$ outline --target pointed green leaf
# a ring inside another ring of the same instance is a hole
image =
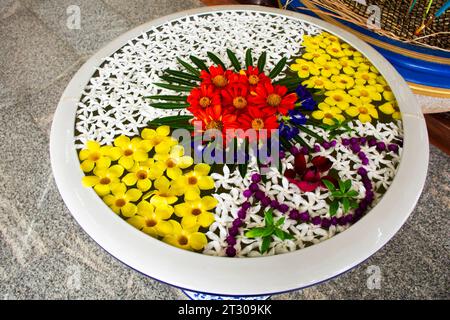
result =
[[[339,202],[336,200],[334,200],[330,205],[329,212],[330,216],[332,216],[336,215],[337,211],[339,207]]]
[[[258,64],[257,65],[260,72],[263,72],[264,70],[264,69],[266,62],[267,53],[265,52],[263,52],[259,58],[258,60]]]
[[[351,198],[356,197],[358,196],[358,192],[354,190],[351,190],[347,192],[346,195],[346,196],[351,197]]]
[[[350,202],[348,198],[344,198],[342,203],[343,205],[343,209],[344,213],[347,213],[350,207]]]
[[[269,250],[271,241],[271,236],[266,236],[268,237],[264,237],[261,245],[261,253],[264,253]]]
[[[265,214],[265,216],[264,214],[266,226],[274,225],[273,224],[273,209],[269,209]]]
[[[356,201],[350,201],[350,207],[353,209],[357,209],[358,207],[358,205]]]
[[[194,118],[190,115],[178,115],[174,116],[169,116],[155,119],[149,122],[155,122],[164,123],[183,122],[187,122]]]
[[[167,95],[155,95],[151,96],[146,96],[143,98],[156,100],[173,101],[179,101],[186,102],[187,98],[186,96]]]
[[[188,71],[194,75],[198,77],[200,74],[200,72],[194,67],[188,63],[179,58],[177,58],[177,61]]]
[[[341,180],[338,181],[339,186],[339,190],[343,193],[345,193],[346,189],[345,191],[345,185],[343,181]]]
[[[286,64],[287,60],[288,59],[284,57],[279,61],[270,73],[269,76],[272,79],[279,75],[283,70]]]
[[[329,189],[327,190],[334,191],[336,190],[334,184],[330,181],[326,179],[324,179],[321,181],[325,184],[324,185]]]
[[[253,228],[245,233],[245,237],[250,238],[256,238],[261,237],[265,234],[266,230],[265,228]]]
[[[290,233],[283,231],[285,239],[294,239],[294,235],[293,237]]]
[[[285,217],[281,217],[281,218],[277,220],[276,224],[275,224],[277,227],[283,225],[285,221]]]
[[[209,72],[209,70],[204,61],[196,57],[191,55],[190,57],[191,61],[200,69]]]
[[[244,164],[239,164],[238,167],[239,172],[243,178],[247,175],[248,166],[245,162]]]
[[[219,66],[219,65],[225,70],[227,69],[225,65],[222,61],[218,56],[211,52],[207,52],[208,57],[217,65]]]
[[[184,109],[188,107],[190,105],[186,103],[185,104],[173,103],[153,103],[149,105],[151,106],[158,109]]]
[[[344,196],[343,195],[341,191],[334,191],[330,194],[334,197],[338,197],[337,198]]]
[[[172,83],[184,85],[189,87],[193,88],[198,85],[197,84],[185,79],[178,78],[164,75],[160,77],[160,78],[170,83]]]
[[[253,66],[253,60],[251,48],[247,49],[246,53],[246,57],[245,62],[246,60],[246,66],[247,68],[251,66]]]
[[[321,143],[324,141],[323,137],[322,137],[316,133],[310,130],[309,129],[302,125],[297,125],[296,128],[297,126],[300,130],[313,137]]]
[[[277,228],[274,233],[276,237],[277,236],[279,239],[284,240],[285,240],[285,236],[284,232],[280,229]]]
[[[185,80],[201,81],[201,80],[199,77],[192,74],[181,71],[175,70],[166,69],[165,72],[166,73],[173,76],[180,78],[187,79]]]
[[[155,83],[153,84],[160,87],[178,92],[190,92],[192,89],[192,87],[176,85],[164,83]]]
[[[233,66],[237,73],[238,72],[241,70],[241,66],[235,54],[229,49],[227,49],[227,54],[229,59]]]
[[[344,183],[345,189],[345,191],[349,191],[351,189],[352,185],[352,183],[350,179],[348,181],[347,179]]]

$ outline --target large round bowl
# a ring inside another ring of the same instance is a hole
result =
[[[428,161],[428,144],[426,126],[418,105],[406,82],[384,58],[371,47],[351,34],[320,20],[297,13],[251,6],[220,6],[181,12],[152,21],[124,34],[99,51],[82,66],[67,87],[59,103],[52,126],[50,146],[52,167],[59,190],[68,208],[81,227],[105,250],[128,266],[150,277],[181,288],[220,295],[258,295],[278,293],[310,286],[334,277],[360,264],[387,243],[401,227],[412,211],[418,199],[424,184]],[[130,40],[153,27],[174,19],[186,16],[194,16],[217,11],[250,11],[285,16],[305,22],[337,35],[363,53],[379,70],[393,89],[403,115],[404,137],[404,148],[398,171],[389,189],[378,204],[362,219],[347,230],[326,241],[292,253],[258,258],[234,258],[214,257],[182,250],[159,241],[133,228],[108,208],[92,189],[82,187],[82,176],[74,139],[74,126],[77,104],[86,85],[98,66],[108,57]]]

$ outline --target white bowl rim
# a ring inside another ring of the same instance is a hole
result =
[[[70,212],[83,229],[106,251],[130,267],[150,277],[177,287],[210,294],[244,296],[273,294],[308,287],[332,278],[349,270],[367,259],[389,241],[406,221],[417,202],[423,188],[427,173],[429,148],[426,126],[419,105],[405,81],[385,58],[367,44],[348,32],[321,20],[294,12],[266,7],[243,5],[205,7],[179,12],[146,23],[120,36],[101,49],[88,60],[75,75],[64,92],[55,113],[50,136],[50,151],[52,168],[59,191]],[[151,27],[182,17],[220,11],[239,11],[243,10],[282,15],[310,23],[338,36],[363,53],[378,69],[392,87],[403,115],[404,145],[401,161],[396,175],[389,189],[378,204],[361,220],[344,232],[316,245],[290,253],[266,257],[252,258],[236,258],[214,257],[182,250],[168,245],[135,229],[113,213],[96,194],[92,189],[84,188],[80,182],[84,174],[80,169],[74,142],[74,122],[77,103],[85,86],[96,69],[105,58],[119,49],[129,40],[146,31]]]

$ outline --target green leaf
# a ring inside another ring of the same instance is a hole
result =
[[[253,66],[253,59],[251,49],[250,47],[249,49],[247,49],[245,57],[247,58],[245,58],[246,66],[247,68],[251,66]]]
[[[287,61],[287,58],[284,57],[279,61],[270,73],[269,76],[272,80],[274,78],[281,73],[285,66]]]
[[[266,236],[268,237],[264,237],[261,245],[261,250],[260,248],[261,253],[263,253],[269,250],[271,241],[271,236]]]
[[[276,236],[282,240],[285,240],[285,236],[284,232],[280,229],[276,228],[274,233],[275,235]]]
[[[179,101],[186,102],[187,98],[186,96],[168,95],[154,95],[152,96],[146,96],[143,98],[148,99],[158,100],[171,101]]]
[[[343,193],[345,193],[345,191],[346,191],[344,182],[341,180],[338,181],[340,191]]]
[[[351,197],[352,198],[358,196],[358,192],[354,190],[351,190],[347,192],[346,195],[347,197]]]
[[[259,58],[258,61],[257,66],[260,72],[263,72],[266,62],[267,53],[265,52],[263,52]]]
[[[191,82],[191,81],[183,79],[164,75],[160,77],[160,78],[170,83],[175,83],[191,87],[192,88],[193,88],[198,85],[196,84]]]
[[[328,190],[333,191],[335,191],[336,190],[334,184],[330,181],[326,179],[322,179],[322,181],[324,184],[328,189]]]
[[[324,141],[323,137],[320,136],[316,133],[301,125],[296,126],[302,131],[311,136],[317,139],[320,143]]]
[[[285,221],[285,217],[281,217],[281,218],[277,220],[276,224],[275,224],[277,227],[283,225]]]
[[[184,72],[176,70],[172,70],[169,69],[165,70],[165,74],[166,73],[173,76],[180,78],[187,79],[185,80],[201,81],[201,79],[197,76]]]
[[[193,63],[200,69],[208,72],[209,74],[209,70],[204,61],[196,57],[191,55],[190,58]]]
[[[336,214],[339,207],[339,202],[336,200],[334,200],[330,205],[329,211],[330,215],[331,216],[337,215]]]
[[[177,61],[188,71],[192,74],[198,77],[199,77],[200,73],[197,69],[188,63],[179,58],[177,58]]]
[[[266,211],[265,216],[264,214],[266,226],[270,226],[273,225],[274,222],[273,217],[273,209],[268,209],[270,210]]]
[[[358,203],[355,201],[350,201],[350,207],[354,209],[357,209],[358,207]]]
[[[348,180],[347,180],[344,182],[345,190],[346,191],[350,190],[352,186],[352,183],[350,179]]]
[[[294,239],[294,235],[293,237],[290,233],[283,231],[285,239]]]
[[[218,56],[211,52],[207,52],[208,57],[217,65],[219,66],[219,65],[225,70],[227,69],[225,65],[222,61]]]
[[[239,172],[243,178],[246,176],[248,168],[248,166],[245,162],[244,164],[239,164],[238,167]]]
[[[177,115],[175,116],[169,116],[155,119],[149,122],[149,123],[154,122],[165,123],[182,122],[187,122],[194,118],[190,115]]]
[[[190,105],[186,103],[185,104],[171,103],[152,103],[151,106],[158,109],[184,109],[188,107]]]
[[[192,87],[176,85],[164,83],[157,83],[153,84],[160,87],[178,92],[190,92],[192,89]]]
[[[348,198],[344,198],[342,204],[343,202],[343,209],[344,213],[347,213],[350,207],[350,202]]]
[[[253,228],[245,233],[245,237],[250,238],[255,238],[262,237],[266,232],[266,228]]]
[[[291,85],[298,85],[300,82],[299,78],[288,77],[281,79],[274,82],[273,83],[273,84],[278,85],[284,85],[282,86]]]
[[[308,143],[298,135],[296,137],[295,135],[293,139],[297,142],[301,144],[299,145],[305,146],[309,148],[310,147]]]
[[[230,60],[235,70],[238,72],[241,70],[241,66],[235,54],[229,49],[227,49],[227,53],[228,57]]]
[[[343,193],[339,190],[337,191],[330,192],[332,193],[330,194],[334,197],[335,197],[339,198],[343,196]]]

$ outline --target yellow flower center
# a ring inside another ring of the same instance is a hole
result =
[[[252,120],[251,124],[253,129],[258,130],[263,129],[264,127],[264,121],[262,119],[258,118],[257,118],[253,120]]]
[[[260,80],[258,76],[256,75],[250,75],[248,79],[250,85],[256,85],[258,84]]]
[[[337,48],[333,47],[332,49],[331,47],[331,51],[335,53],[337,53],[341,51]]]
[[[105,178],[100,179],[100,184],[105,185],[109,184],[111,181],[108,177],[103,177]]]
[[[280,95],[273,93],[267,97],[267,103],[269,106],[276,107],[281,104],[282,99]]]
[[[348,82],[348,81],[344,79],[340,79],[340,82],[343,84],[347,84]]]
[[[321,86],[325,83],[322,81],[323,80],[317,79],[314,81],[315,85],[320,86]]]
[[[332,68],[328,65],[326,65],[322,67],[326,70],[330,70]]]
[[[211,102],[210,98],[206,97],[202,97],[199,101],[200,106],[204,108],[206,108],[210,106]]]
[[[119,200],[118,198],[115,202],[115,204],[117,207],[121,207],[125,206],[126,202],[124,199],[120,198]]]
[[[90,154],[90,160],[95,162],[95,161],[99,160],[101,156],[99,152],[94,152]]]
[[[360,94],[361,94],[362,97],[369,97],[369,92],[366,90],[361,90]]]
[[[223,127],[223,123],[221,121],[211,120],[206,126],[206,128],[207,130],[212,129],[222,130]]]
[[[172,168],[176,167],[176,161],[174,159],[170,158],[166,161],[166,165],[168,168]]]
[[[362,79],[367,81],[370,80],[370,76],[367,74],[363,74],[361,77]]]
[[[124,151],[124,155],[127,156],[131,156],[133,154],[133,150],[129,149],[127,149]]]
[[[315,53],[314,52],[313,57],[316,58],[320,57],[320,54],[319,53]]]
[[[139,170],[136,174],[137,178],[141,180],[145,179],[149,176],[148,175],[147,171],[143,170]]]
[[[161,143],[164,139],[164,137],[160,136],[155,136],[153,139],[154,146],[155,145],[157,145]]]
[[[365,107],[359,107],[359,112],[362,114],[367,114],[368,113],[368,109]]]
[[[384,91],[386,91],[391,92],[392,91],[390,87],[387,85],[383,87]]]
[[[157,225],[157,221],[153,219],[149,219],[145,221],[146,226],[149,227],[155,227],[153,226]]]
[[[241,96],[240,96],[233,99],[233,106],[237,109],[242,109],[246,107],[247,106],[247,102],[245,98]]]
[[[189,177],[188,180],[188,184],[192,185],[196,185],[198,181],[199,180],[195,177]]]
[[[344,67],[347,67],[348,66],[348,62],[346,61],[341,61],[341,65]]]
[[[335,101],[340,102],[344,100],[342,96],[338,95],[334,95],[333,98]]]
[[[325,113],[324,118],[331,119],[335,118],[334,117],[333,114],[329,113]]]
[[[187,245],[188,243],[188,238],[186,236],[182,235],[180,237],[179,235],[178,242],[181,246]]]
[[[221,88],[225,87],[228,83],[227,79],[222,75],[217,75],[212,79],[212,83],[217,87]]]
[[[305,65],[304,65],[300,68],[304,71],[308,71],[309,69],[309,67]]]
[[[191,214],[195,216],[196,216],[200,215],[202,211],[198,208],[194,208],[193,210],[192,208]]]

